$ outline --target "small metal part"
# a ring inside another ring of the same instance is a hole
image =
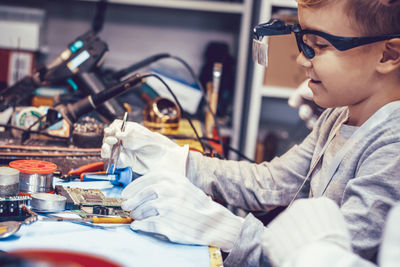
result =
[[[52,185],[53,183],[53,177],[51,173],[47,174],[29,174],[21,173],[20,178],[20,184],[19,188],[21,192],[26,193],[47,192],[51,192],[53,189]]]
[[[66,206],[66,210],[81,210],[78,212],[82,215],[97,214],[104,214],[112,216],[114,215],[123,217],[130,216],[128,212],[123,211],[121,207],[123,200],[122,198],[108,198],[98,189],[92,189],[72,188],[65,186],[61,186],[57,185],[56,190],[57,194],[60,194],[67,198]]]
[[[65,210],[66,202],[67,198],[63,196],[53,194],[43,193],[37,193],[31,195],[32,200],[31,201],[31,206],[33,210],[41,212],[56,212]]]
[[[53,163],[45,161],[33,160],[16,160],[9,163],[9,166],[16,169],[20,171],[19,182],[19,192],[28,194],[42,192],[49,192],[53,191],[53,174],[57,169],[57,165]]]
[[[27,212],[30,216],[23,221],[24,224],[30,224],[38,220],[38,214],[33,211],[26,206],[25,207],[24,205],[23,210]]]
[[[63,196],[66,198],[66,202],[65,209],[68,210],[79,210],[81,206],[80,205],[79,201],[73,200],[69,192],[65,187],[60,185],[56,185],[55,188],[56,195],[57,194]]]
[[[20,229],[21,223],[16,221],[3,221],[5,222],[0,222],[0,239],[6,238],[12,235]]]
[[[113,174],[97,173],[87,173],[83,175],[83,181],[111,181],[117,179],[117,174]],[[113,167],[113,172],[115,172],[115,167],[114,169]],[[114,165],[112,166],[114,167]]]
[[[118,163],[120,151],[120,148],[122,144],[121,140],[118,140],[117,144],[114,145],[112,149],[110,157],[107,165],[106,172],[109,173],[114,174],[117,163]],[[124,115],[121,126],[121,131],[122,133],[125,129],[125,125],[127,120],[128,112],[125,112]],[[110,170],[111,166],[112,168],[111,173]]]
[[[103,136],[104,131],[104,127],[103,123],[99,122],[94,118],[86,116],[78,122],[73,125],[74,129],[72,133],[73,144],[78,147],[85,148],[92,148],[101,147]]]
[[[146,105],[146,106],[143,110],[143,125],[151,130],[159,132],[165,134],[176,134],[179,127],[179,123],[181,116],[181,111],[176,103],[166,98],[158,97],[152,101]]]
[[[11,221],[9,220],[18,221],[22,221],[26,219],[29,215],[26,211],[23,210],[23,207],[29,204],[30,198],[29,196],[10,196],[12,197],[1,198],[0,196],[0,221]]]
[[[19,189],[19,180],[20,172],[16,169],[8,167],[0,167],[0,197],[5,197],[14,196],[18,195]]]

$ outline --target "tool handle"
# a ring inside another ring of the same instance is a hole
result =
[[[82,182],[87,181],[108,181],[110,180],[108,176],[107,178],[107,172],[105,171],[102,171],[98,172],[84,172],[80,174],[80,179]]]
[[[93,223],[113,223],[128,224],[132,222],[134,220],[131,218],[127,218],[109,217],[93,217],[92,220]]]
[[[216,116],[218,101],[218,92],[213,91],[213,89],[210,81],[207,85],[207,96],[211,111],[209,110],[206,111],[205,124],[205,128],[206,136],[210,138],[213,138],[213,127],[214,129],[216,122],[215,124],[214,118],[212,114],[213,112]]]
[[[77,175],[79,175],[84,172],[90,172],[99,171],[104,169],[104,162],[102,161],[98,161],[100,162],[96,162],[84,165],[80,167],[79,168],[68,172],[68,176]]]

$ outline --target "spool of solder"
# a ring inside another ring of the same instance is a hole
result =
[[[31,195],[32,200],[31,201],[31,205],[33,210],[41,212],[59,212],[65,210],[66,202],[66,197],[59,195],[52,194],[46,193],[36,193]]]
[[[19,194],[24,195],[28,195],[34,193],[38,193],[43,192],[48,193],[53,191],[53,174],[57,169],[57,165],[53,163],[45,161],[35,160],[17,160],[9,163],[9,166],[16,169],[20,171],[19,182]]]
[[[13,168],[7,167],[3,166],[5,167],[0,167],[0,197],[5,197],[14,196],[18,195],[19,189],[19,178],[20,174],[19,170]]]

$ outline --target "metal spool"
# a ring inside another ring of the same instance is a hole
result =
[[[33,160],[17,160],[9,163],[9,166],[16,169],[20,171],[19,182],[19,188],[20,194],[29,194],[43,192],[53,192],[53,173],[57,170],[57,165],[53,163],[45,161]]]
[[[20,173],[19,170],[13,168],[7,167],[0,167],[0,197],[6,197],[18,195],[19,187],[19,177]]]

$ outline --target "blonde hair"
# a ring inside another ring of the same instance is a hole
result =
[[[314,8],[322,7],[323,6],[334,3],[336,1],[346,1],[346,5],[345,9],[348,16],[363,35],[374,35],[393,34],[400,33],[400,5],[388,7],[382,4],[377,0],[297,0],[299,6]]]

